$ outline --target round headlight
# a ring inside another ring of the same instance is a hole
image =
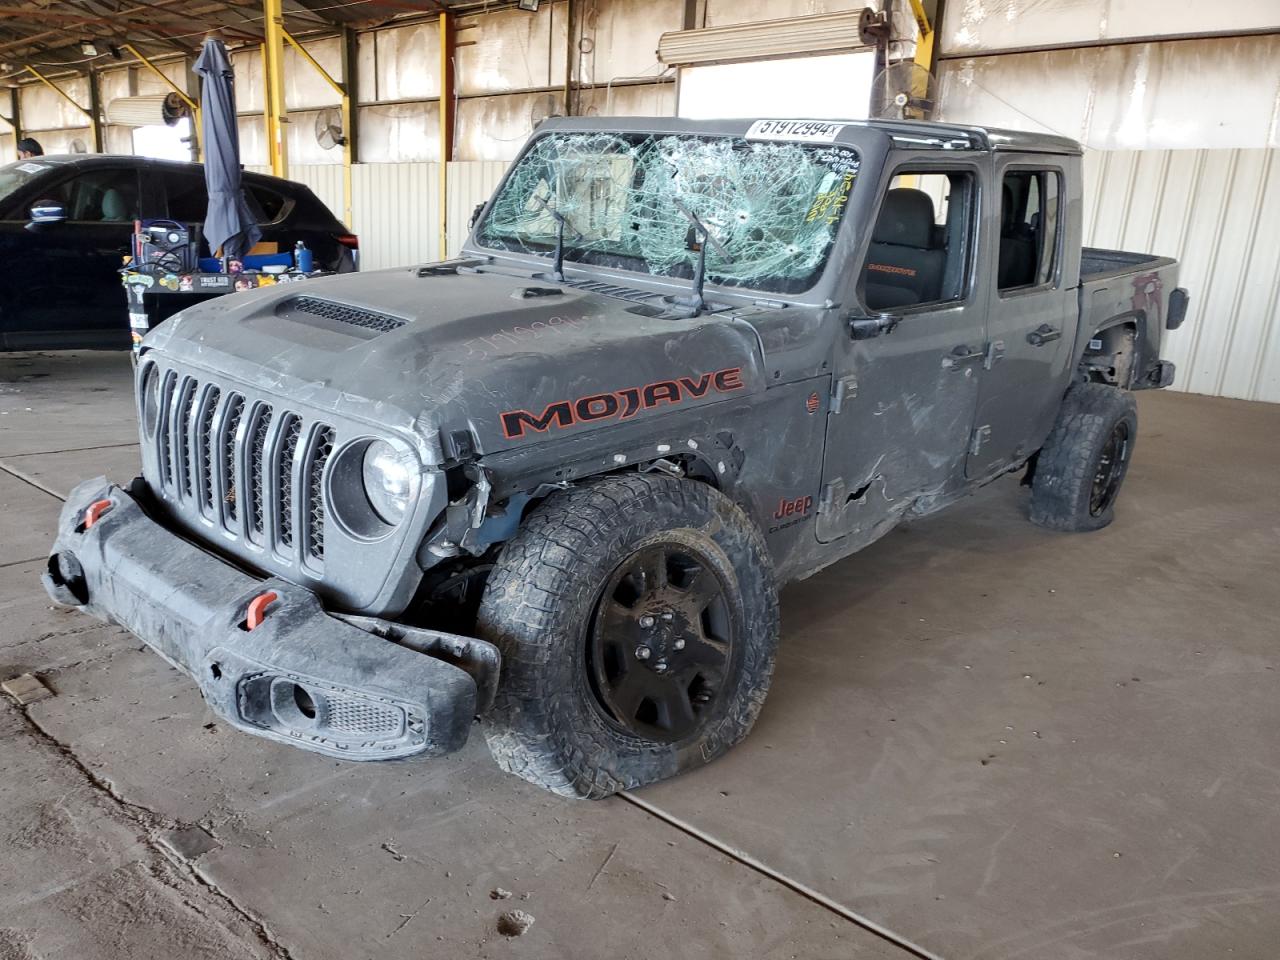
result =
[[[410,458],[401,454],[389,443],[376,439],[366,449],[363,460],[363,482],[366,494],[375,513],[386,523],[396,525],[403,519],[408,506],[411,490],[413,473]]]

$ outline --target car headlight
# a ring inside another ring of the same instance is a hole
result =
[[[399,524],[404,518],[410,499],[413,475],[413,462],[410,456],[399,452],[390,444],[381,440],[375,440],[368,445],[363,458],[363,484],[371,506],[380,519],[393,526]]]

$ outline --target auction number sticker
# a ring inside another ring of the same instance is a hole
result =
[[[756,120],[749,128],[746,135],[747,140],[795,141],[832,143],[847,124],[841,122],[816,120]]]

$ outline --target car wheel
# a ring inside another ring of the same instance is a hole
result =
[[[499,646],[503,659],[496,705],[484,719],[489,748],[501,768],[563,796],[595,799],[709,763],[747,735],[760,711],[771,679],[778,636],[778,605],[772,565],[759,530],[730,499],[706,484],[648,473],[605,478],[552,496],[527,517],[519,532],[504,548],[487,583],[478,618],[479,634]]]
[[[1038,456],[1032,486],[1030,519],[1041,526],[1062,531],[1091,531],[1107,526],[1114,518],[1115,504],[1129,465],[1137,433],[1137,408],[1131,393],[1112,386],[1096,383],[1073,384],[1065,396],[1055,425]]]

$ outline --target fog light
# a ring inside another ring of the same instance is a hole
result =
[[[271,686],[271,709],[276,719],[288,729],[303,730],[312,730],[324,724],[326,702],[324,697],[289,679],[276,677]]]

